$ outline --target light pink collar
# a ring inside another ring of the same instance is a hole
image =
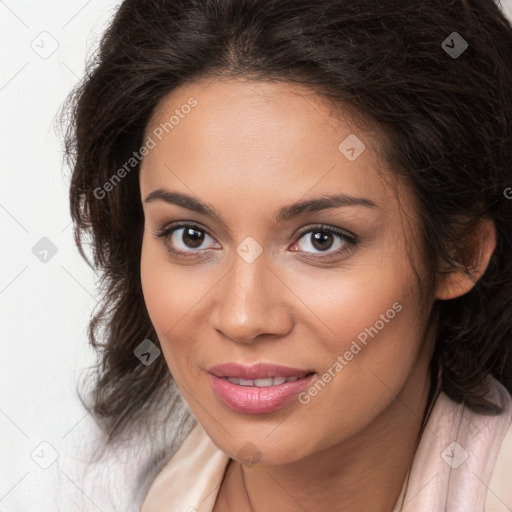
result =
[[[413,461],[403,507],[403,512],[447,511],[454,512],[484,511],[491,475],[504,438],[510,426],[512,412],[510,395],[500,383],[492,378],[490,398],[503,408],[503,413],[496,416],[481,415],[472,411],[462,404],[456,404],[443,393],[439,396],[426,425]],[[397,506],[402,502],[399,498]]]

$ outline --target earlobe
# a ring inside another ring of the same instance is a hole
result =
[[[466,264],[468,272],[466,272],[462,264],[457,268],[453,268],[443,276],[440,277],[437,284],[435,298],[441,300],[447,300],[459,297],[470,291],[485,272],[496,246],[496,230],[494,221],[489,219],[483,219],[470,238],[470,244],[468,247],[468,251],[472,256]]]

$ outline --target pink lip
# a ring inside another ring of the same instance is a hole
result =
[[[214,391],[222,402],[231,409],[235,411],[250,414],[258,414],[271,412],[283,406],[290,401],[303,389],[307,387],[317,375],[309,370],[303,370],[275,365],[259,364],[252,366],[244,366],[233,363],[217,365],[208,370],[210,383]],[[273,377],[299,377],[299,380],[278,385],[261,387],[251,386],[242,386],[231,383],[222,377],[235,377],[250,380]]]
[[[259,363],[251,366],[247,366],[236,363],[226,363],[213,366],[206,371],[218,377],[234,377],[253,380],[256,379],[274,377],[301,377],[313,372],[315,371],[311,369],[300,369],[271,364]]]

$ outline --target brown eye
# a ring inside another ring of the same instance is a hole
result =
[[[198,248],[203,242],[205,238],[205,233],[197,229],[193,228],[184,228],[182,236],[182,242],[187,246],[191,248]]]
[[[180,256],[194,256],[205,252],[211,248],[219,248],[220,246],[206,231],[200,227],[193,224],[185,224],[181,224],[167,227],[159,232],[154,233],[155,237],[162,239],[168,251]]]
[[[325,226],[322,225],[315,228],[311,228],[300,235],[298,240],[294,245],[294,251],[309,253],[318,257],[327,257],[346,252],[358,245],[358,241],[353,234],[352,236],[337,228]]]
[[[317,230],[311,230],[303,234],[297,243],[297,244],[303,246],[298,249],[304,252],[325,252],[332,248],[337,250],[342,249],[346,245],[348,245],[349,241],[346,236],[326,230],[315,229]]]
[[[332,234],[319,231],[310,233],[314,236],[311,237],[312,246],[321,251],[327,250],[332,246],[334,242],[333,238],[334,238]]]

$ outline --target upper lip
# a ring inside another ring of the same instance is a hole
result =
[[[251,380],[275,377],[301,377],[314,372],[314,370],[307,370],[266,363],[259,363],[252,365],[244,365],[237,363],[223,363],[211,367],[206,371],[218,377],[233,377]]]

